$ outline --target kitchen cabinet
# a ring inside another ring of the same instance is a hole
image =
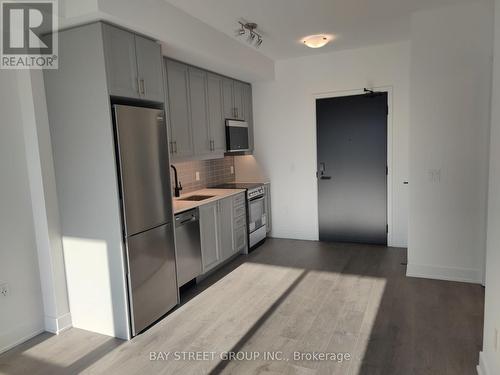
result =
[[[250,84],[244,82],[243,87],[243,116],[244,120],[248,123],[249,131],[249,151],[252,152],[254,148],[254,140],[253,121],[253,117],[252,88]]]
[[[226,150],[225,129],[225,122],[223,110],[223,78],[215,74],[208,73],[207,78],[207,90],[208,112],[208,118],[210,139],[212,152],[218,153],[222,153]]]
[[[184,64],[171,60],[166,59],[165,66],[166,71],[165,78],[167,80],[166,89],[167,93],[168,121],[170,140],[170,149],[173,161],[183,157],[188,157],[194,154],[191,125],[191,117],[189,105],[188,74],[188,67]]]
[[[165,89],[169,120],[169,129],[171,144],[171,156],[174,161],[198,159],[206,159],[222,157],[226,149],[226,138],[225,119],[247,120],[249,126],[249,149],[253,150],[252,90],[250,84],[228,78],[165,57]]]
[[[270,183],[266,183],[264,184],[265,194],[265,204],[266,224],[266,233],[270,233],[272,229],[272,224],[271,203],[271,188]]]
[[[223,87],[223,109],[224,119],[235,119],[234,111],[233,90],[233,80],[229,78],[224,78],[222,83]]]
[[[233,81],[233,97],[234,117],[235,119],[244,120],[244,95],[243,91],[244,91],[243,83],[239,81]]]
[[[219,262],[221,257],[220,252],[219,225],[219,207],[218,202],[215,202],[199,206],[200,224],[200,235],[202,258],[202,267],[204,273],[216,266]]]
[[[245,192],[240,194],[221,199],[215,202],[202,205],[199,207],[201,248],[202,254],[203,274],[207,272],[239,252],[246,249],[247,240],[246,223]],[[243,206],[243,211],[239,210]]]
[[[164,98],[162,74],[162,63],[161,46],[154,41],[135,34],[135,40],[137,60],[137,66],[139,82],[139,90],[140,98],[152,101],[163,102]]]
[[[219,218],[220,238],[221,260],[222,261],[226,260],[234,254],[233,239],[233,197],[229,197],[219,200]]]
[[[154,101],[159,102],[163,102],[164,98],[161,82],[162,73],[161,48],[155,41],[145,38],[123,29],[107,24],[102,24],[103,31],[104,49],[109,95],[115,96]]]
[[[195,154],[201,156],[210,154],[212,150],[212,145],[208,123],[207,106],[207,74],[205,71],[192,67],[188,67],[189,97],[190,123],[192,132],[194,149]]]

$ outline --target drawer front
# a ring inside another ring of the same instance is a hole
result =
[[[235,218],[246,217],[246,206],[244,205],[240,205],[242,206],[235,206],[234,209],[234,216]]]
[[[235,229],[246,228],[246,216],[240,216],[242,217],[235,218],[234,223],[234,227]]]
[[[247,235],[246,234],[246,229],[243,227],[234,231],[234,245],[235,251],[239,251],[245,248],[246,246]]]
[[[245,204],[245,193],[241,193],[235,196],[233,201],[235,206]]]

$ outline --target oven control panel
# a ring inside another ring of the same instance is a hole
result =
[[[248,197],[248,199],[251,199],[259,197],[264,195],[265,189],[264,191],[264,186],[260,186],[252,189],[249,189],[247,193]]]

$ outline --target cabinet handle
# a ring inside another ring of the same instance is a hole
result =
[[[144,95],[145,93],[145,83],[144,79],[141,78],[139,81],[139,84],[140,94]]]
[[[235,108],[236,118],[240,117],[238,115],[238,108]]]

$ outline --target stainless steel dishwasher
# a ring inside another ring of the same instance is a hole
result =
[[[201,274],[202,270],[201,249],[199,223],[199,216],[198,209],[194,209],[175,215],[176,254],[177,274],[178,286],[180,287]]]

